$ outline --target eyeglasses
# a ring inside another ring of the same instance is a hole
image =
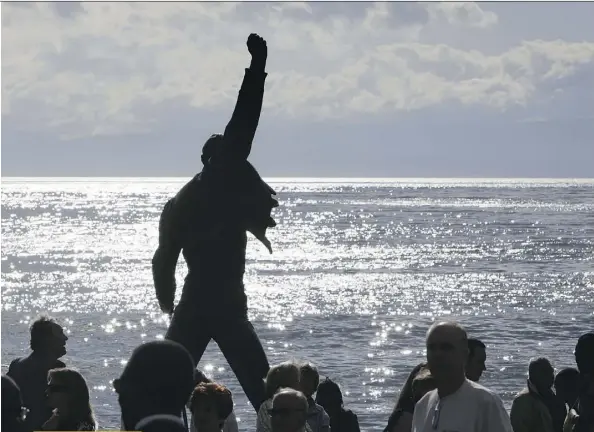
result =
[[[292,414],[293,413],[303,413],[306,411],[303,409],[283,408],[279,408],[275,409],[273,408],[268,410],[268,412],[271,417],[288,416]]]
[[[437,430],[439,424],[440,416],[440,415],[442,404],[439,400],[433,411],[432,424],[432,428],[433,430]]]

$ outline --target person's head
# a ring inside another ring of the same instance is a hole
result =
[[[284,362],[271,368],[267,374],[265,386],[266,390],[266,394],[268,399],[272,398],[279,388],[285,388],[300,389],[300,368],[293,362]]]
[[[1,397],[2,401],[1,406],[1,429],[7,431],[19,432],[24,431],[24,424],[28,410],[23,405],[22,397],[20,389],[13,379],[5,375],[2,375],[2,380]]]
[[[316,392],[318,388],[320,379],[318,370],[312,363],[306,363],[300,366],[300,390],[309,398],[313,396]]]
[[[202,383],[196,386],[190,398],[190,409],[193,415],[193,420],[198,431],[206,432],[222,430],[225,422],[233,410],[233,402],[231,392],[224,386],[211,382],[209,383]]]
[[[594,375],[594,332],[588,332],[580,337],[576,345],[574,353],[578,370],[583,375]]]
[[[300,391],[293,389],[281,389],[273,396],[272,407],[269,412],[271,419],[272,432],[297,432],[302,431],[305,427],[307,419],[307,414],[308,404],[306,396]]]
[[[180,418],[172,415],[159,414],[147,417],[141,420],[134,428],[135,431],[144,432],[187,432],[187,429]]]
[[[412,383],[412,391],[414,404],[416,404],[424,395],[430,391],[434,390],[437,386],[435,379],[431,374],[431,372],[427,369],[421,369],[420,371],[414,379]]]
[[[478,339],[472,338],[468,338],[468,344],[469,354],[466,366],[466,376],[470,381],[478,382],[483,373],[486,369],[486,347],[484,343]]]
[[[555,372],[553,367],[548,359],[543,357],[532,360],[529,365],[529,369],[528,373],[530,382],[535,385],[537,389],[544,390],[549,390],[552,386],[554,382]]]
[[[329,378],[327,378],[319,384],[316,396],[316,403],[323,407],[325,411],[331,415],[339,412],[343,406],[343,396],[340,388],[338,384]]]
[[[442,322],[432,326],[428,331],[426,342],[428,367],[434,377],[437,383],[453,381],[457,381],[464,378],[465,374],[465,366],[469,351],[468,347],[466,331],[458,324],[453,322]]]
[[[47,399],[47,403],[50,408],[57,408],[64,419],[68,419],[75,423],[85,422],[91,424],[95,424],[94,417],[90,401],[90,395],[88,386],[83,376],[76,370],[69,368],[58,368],[48,371],[48,383],[46,391]]]
[[[30,347],[33,352],[42,355],[50,357],[57,360],[66,354],[66,342],[68,338],[65,334],[62,327],[52,318],[45,316],[41,316],[34,321],[30,327]]]
[[[217,152],[220,148],[224,139],[224,136],[220,134],[212,134],[203,146],[202,151],[201,160],[203,165],[207,165],[212,157],[214,157]]]
[[[175,342],[167,340],[159,340],[145,343],[137,347],[133,352],[120,377],[114,381],[114,387],[118,395],[118,399],[121,409],[123,422],[126,429],[131,430],[142,419],[151,415],[160,414],[169,414],[179,417],[192,392],[194,385],[194,362],[189,352],[181,345]]]
[[[558,372],[556,376],[555,375],[554,385],[557,396],[563,400],[570,407],[574,405],[579,395],[580,383],[580,375],[578,370],[574,368],[565,368]]]

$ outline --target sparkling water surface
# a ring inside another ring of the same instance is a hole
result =
[[[573,349],[578,335],[594,327],[594,180],[519,180],[271,179],[282,205],[274,213],[279,226],[269,232],[275,253],[271,255],[252,237],[248,245],[246,282],[251,317],[273,364],[290,358],[310,360],[344,388],[346,406],[357,413],[363,430],[383,429],[400,388],[412,367],[424,358],[424,334],[435,318],[457,319],[488,345],[488,369],[480,382],[500,393],[508,408],[514,395],[525,383],[527,364],[531,357],[546,355],[559,367],[573,366]],[[119,427],[118,402],[111,386],[137,343],[163,337],[168,322],[157,309],[149,264],[157,242],[158,219],[163,203],[185,183],[184,179],[11,179],[2,180],[2,372],[13,358],[28,353],[28,324],[39,313],[47,311],[64,323],[70,338],[66,363],[81,370],[91,386],[93,403],[102,429]],[[212,342],[200,364],[212,378],[232,388],[241,430],[254,430],[256,417],[217,346]],[[186,269],[181,258],[177,274],[180,287]]]

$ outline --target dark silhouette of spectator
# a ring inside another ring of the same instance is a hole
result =
[[[581,336],[576,345],[574,354],[577,366],[580,373],[580,378],[579,395],[578,399],[568,414],[565,424],[564,429],[573,432],[594,432],[594,332],[590,332]]]
[[[561,432],[566,414],[566,409],[562,401],[553,393],[552,388],[554,381],[554,368],[546,358],[539,358],[530,362],[529,369],[529,377],[527,381],[527,387],[517,395],[513,402],[510,417],[515,432]]]
[[[25,421],[24,430],[40,430],[42,426],[52,415],[52,410],[47,406],[45,392],[47,385],[48,372],[52,369],[65,367],[64,363],[58,360],[66,354],[66,343],[68,339],[62,328],[54,319],[47,316],[41,316],[30,325],[30,347],[32,351],[28,356],[14,359],[10,364],[7,375],[13,379],[20,388],[24,404],[30,411]]]
[[[271,246],[266,236],[266,229],[276,225],[270,214],[279,203],[270,196],[276,193],[264,182],[251,164],[247,161],[259,121],[262,106],[266,76],[267,46],[265,40],[253,33],[248,39],[247,46],[252,56],[250,67],[246,70],[234,111],[223,135],[214,135],[204,144],[202,156],[203,169],[170,200],[165,205],[159,223],[159,246],[152,260],[153,277],[158,301],[162,311],[173,315],[166,338],[180,343],[188,348],[197,366],[211,338],[215,340],[225,356],[256,412],[265,398],[263,380],[269,369],[267,357],[247,314],[247,301],[243,281],[248,230],[252,232],[271,252]],[[176,287],[175,271],[180,251],[189,267],[180,302],[173,313]]]
[[[576,403],[579,397],[580,375],[578,370],[574,368],[565,368],[558,372],[555,378],[554,385],[555,391],[558,397],[566,404],[567,408],[573,407]]]
[[[96,430],[97,426],[90,400],[90,394],[88,386],[85,379],[78,371],[68,368],[51,369],[48,374],[48,383],[46,392],[48,405],[53,411],[52,416],[46,421],[42,427],[43,430],[55,431],[92,431]]]
[[[25,432],[24,426],[26,417],[28,413],[28,409],[23,406],[23,403],[20,390],[18,386],[13,379],[5,375],[2,375],[1,404],[1,430],[15,432]]]
[[[469,354],[466,366],[466,376],[470,381],[479,382],[483,372],[486,371],[486,347],[484,343],[478,339],[474,338],[469,338],[468,341]]]
[[[187,429],[179,417],[176,416],[160,414],[161,415],[153,415],[145,418],[138,423],[134,429],[135,431],[144,432],[187,432]]]
[[[510,420],[501,400],[495,393],[476,383],[466,378],[465,369],[469,353],[468,343],[466,331],[457,323],[447,322],[433,325],[428,333],[426,342],[427,352],[427,363],[438,388],[424,395],[414,408],[412,432],[425,432],[449,430],[468,430],[470,425],[475,426],[470,430],[484,432],[512,432]]]
[[[233,411],[233,401],[231,392],[226,387],[213,383],[200,383],[194,390],[191,396],[190,403],[193,420],[196,430],[200,432],[222,432],[225,424],[226,420]]]
[[[272,432],[270,411],[273,405],[273,398],[279,389],[286,388],[297,390],[300,388],[300,370],[299,366],[292,362],[284,362],[271,368],[266,378],[265,387],[267,398],[260,408],[258,412],[256,428],[257,432]],[[311,431],[306,421],[305,429],[309,432]]]
[[[172,341],[150,341],[137,347],[133,352],[120,377],[114,381],[114,388],[118,395],[118,400],[121,410],[124,430],[133,431],[139,421],[149,416],[160,414],[167,414],[180,418],[193,389],[194,371],[194,363],[188,351],[181,345]]]
[[[307,410],[308,408],[307,399],[304,394],[297,390],[293,389],[280,389],[273,397],[271,406],[268,410],[268,414],[271,419],[271,432],[304,432],[307,427]]]
[[[223,428],[223,432],[238,432],[238,425],[237,421],[236,416],[233,409],[225,421]],[[213,382],[202,372],[196,369],[195,374],[195,378],[194,382],[195,386],[204,383],[209,383]],[[198,432],[194,423],[193,416],[190,423],[191,427],[191,432]],[[188,407],[192,413],[190,402],[188,402]]]
[[[414,411],[415,404],[412,386],[413,382],[417,375],[421,373],[424,369],[428,371],[428,367],[426,362],[422,362],[413,368],[413,369],[407,378],[398,398],[397,402],[389,417],[388,424],[383,432],[391,432],[392,428],[400,418],[403,412],[406,412],[412,414]]]
[[[310,363],[306,363],[300,366],[300,388],[302,392],[306,397],[308,401],[307,423],[313,432],[330,432],[330,419],[324,408],[316,403],[313,397],[318,388],[320,380],[319,373],[316,367]]]
[[[330,417],[330,426],[332,432],[360,432],[359,422],[357,416],[351,411],[344,408],[343,396],[341,391],[339,385],[327,377],[326,379],[319,384],[316,396],[316,403],[323,407]]]
[[[413,401],[415,405],[427,392],[436,389],[436,383],[429,370],[423,367],[413,380],[412,387]],[[386,430],[393,432],[411,432],[414,409],[413,407],[413,413],[401,409],[395,411],[390,418]]]

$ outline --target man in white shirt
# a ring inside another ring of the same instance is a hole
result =
[[[428,366],[437,384],[437,389],[429,392],[415,406],[412,432],[513,432],[509,417],[500,398],[491,391],[480,385],[467,379],[465,375],[465,364],[469,354],[467,333],[461,326],[452,322],[444,322],[432,326],[428,333],[426,342]]]

